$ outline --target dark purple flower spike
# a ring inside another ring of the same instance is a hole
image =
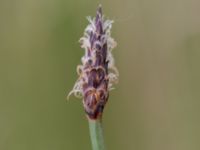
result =
[[[116,46],[116,42],[111,38],[110,33],[113,21],[109,20],[104,20],[104,16],[102,14],[102,9],[99,5],[96,16],[95,18],[88,17],[89,25],[85,28],[84,36],[80,39],[81,47],[85,49],[85,54],[82,58],[82,65],[77,66],[77,70],[79,77],[75,84],[73,90],[68,94],[70,95],[73,93],[77,97],[83,98],[83,105],[88,118],[93,120],[100,119],[102,115],[104,107],[108,99],[109,94],[109,90],[113,89],[113,84],[117,83],[118,77],[118,72],[115,66],[113,57],[111,51]]]

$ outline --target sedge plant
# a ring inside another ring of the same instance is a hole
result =
[[[112,49],[116,46],[116,42],[114,40],[111,36],[111,31],[113,20],[104,19],[102,12],[102,8],[99,4],[95,18],[88,17],[89,24],[86,28],[84,32],[84,36],[80,40],[81,46],[85,51],[85,53],[81,60],[82,64],[77,66],[77,72],[79,77],[69,95],[73,94],[77,97],[82,99],[84,109],[89,123],[89,127],[92,146],[93,150],[105,150],[102,126],[102,116],[104,108],[108,100],[109,95],[109,91],[113,89],[113,84],[117,83],[119,74],[117,69],[115,66],[114,59],[112,53]]]

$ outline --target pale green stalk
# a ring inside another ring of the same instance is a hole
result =
[[[89,126],[91,141],[93,150],[106,150],[105,148],[103,134],[102,124],[101,120],[90,120],[89,118]]]

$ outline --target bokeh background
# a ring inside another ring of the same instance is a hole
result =
[[[194,0],[106,0],[84,0],[80,1],[72,0],[0,0],[0,150],[91,150],[87,121],[84,114],[81,101],[72,96],[69,102],[65,101],[67,94],[71,90],[76,79],[76,66],[80,63],[80,59],[84,52],[80,47],[78,40],[83,35],[83,31],[87,24],[86,16],[94,16],[98,4],[102,3],[105,15],[115,21],[113,27],[112,34],[119,46],[113,51],[120,74],[120,82],[111,93],[108,105],[106,107],[103,119],[106,144],[108,150],[200,150],[200,15],[200,0]]]

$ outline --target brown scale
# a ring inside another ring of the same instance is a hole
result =
[[[83,104],[84,104],[85,111],[90,119],[96,119],[100,118],[103,111],[103,109],[107,101],[108,97],[108,91],[107,89],[108,85],[108,81],[106,73],[105,75],[105,70],[102,68],[94,68],[89,71],[88,70],[87,80],[84,81],[88,81],[83,84],[84,96]]]

